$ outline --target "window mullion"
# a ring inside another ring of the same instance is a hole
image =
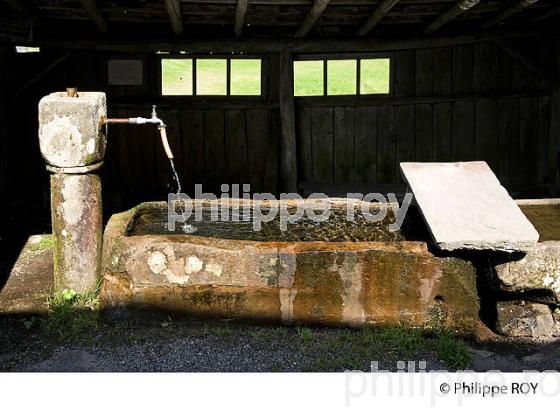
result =
[[[226,95],[229,96],[230,96],[231,92],[231,60],[232,59],[228,58],[226,60]]]
[[[192,88],[193,92],[193,96],[195,96],[197,95],[196,82],[196,74],[197,70],[196,67],[197,63],[197,59],[195,58],[193,58],[192,71],[192,78],[193,84]]]
[[[327,65],[328,60],[324,59],[323,62],[323,95],[326,96],[328,95],[328,63]]]
[[[361,80],[361,58],[358,58],[356,62],[357,66],[356,67],[356,94],[359,95],[361,94],[361,84],[360,86]]]

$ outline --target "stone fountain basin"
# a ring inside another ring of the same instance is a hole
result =
[[[215,317],[330,325],[362,326],[367,324],[425,326],[437,321],[465,335],[473,334],[479,311],[475,269],[471,262],[455,257],[439,257],[432,254],[424,240],[407,240],[405,236],[422,237],[428,233],[413,227],[421,220],[416,212],[410,211],[404,225],[408,228],[388,239],[384,233],[372,235],[372,241],[354,241],[336,237],[330,241],[306,239],[289,241],[225,239],[223,234],[170,234],[163,229],[157,234],[137,229],[147,215],[167,212],[167,202],[142,203],[131,210],[111,216],[104,235],[103,285],[100,297],[105,308],[117,312],[133,309],[152,309],[183,313],[195,317]],[[332,208],[342,212],[349,206],[357,207],[361,203],[331,200]],[[386,204],[391,216],[396,204]],[[305,205],[313,205],[313,201],[307,200]],[[385,226],[395,218],[387,218]]]
[[[523,298],[551,304],[560,304],[560,199],[531,199],[515,201],[537,230],[540,236],[539,242],[531,249],[525,253],[504,256],[496,261],[495,272],[499,282],[499,286],[502,291],[519,293]]]

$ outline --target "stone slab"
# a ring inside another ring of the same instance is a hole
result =
[[[539,238],[539,234],[499,181],[485,161],[442,163],[400,163],[402,175],[409,186],[432,236],[438,247],[449,251],[462,249],[493,250],[511,252],[518,251],[525,252],[533,248]]]
[[[0,290],[0,314],[38,314],[47,312],[47,297],[53,288],[53,243],[51,235],[34,235],[29,237],[10,273],[6,283]]]

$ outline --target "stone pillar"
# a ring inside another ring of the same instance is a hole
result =
[[[65,92],[57,92],[44,97],[39,104],[39,139],[41,152],[47,164],[47,170],[51,172],[51,206],[52,228],[55,247],[54,254],[55,290],[70,289],[82,293],[95,288],[101,273],[102,232],[102,212],[100,176],[95,173],[102,165],[106,143],[105,128],[102,124],[106,114],[106,98],[104,93],[90,92],[81,92],[75,97],[71,97]]]

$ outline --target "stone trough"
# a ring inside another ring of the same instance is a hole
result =
[[[547,303],[554,304],[560,304],[560,199],[538,199],[536,200],[522,200],[516,201],[525,214],[539,232],[540,236],[539,242],[529,251],[499,260],[495,268],[497,277],[500,283],[500,290],[507,292],[514,292],[523,294],[530,299],[533,294],[538,294],[541,302],[544,297]]]
[[[291,226],[286,233],[279,232],[274,222],[257,237],[241,223],[212,222],[199,224],[195,234],[174,234],[165,230],[167,203],[143,203],[126,212],[112,216],[105,231],[104,240],[103,283],[101,298],[106,308],[119,312],[131,308],[154,309],[185,313],[195,316],[238,318],[262,321],[300,322],[316,324],[361,326],[366,324],[428,326],[435,320],[465,335],[473,334],[478,318],[479,305],[477,296],[475,267],[471,262],[455,257],[437,257],[428,250],[425,231],[418,215],[408,217],[400,231],[391,233],[386,226],[394,221],[391,204],[386,221],[375,225],[369,222],[371,231],[366,233],[358,221],[353,228],[340,218],[327,221],[328,233],[309,225]],[[333,213],[345,213],[347,206],[357,206],[361,203],[331,200]],[[306,206],[314,206],[313,201],[307,199]]]

